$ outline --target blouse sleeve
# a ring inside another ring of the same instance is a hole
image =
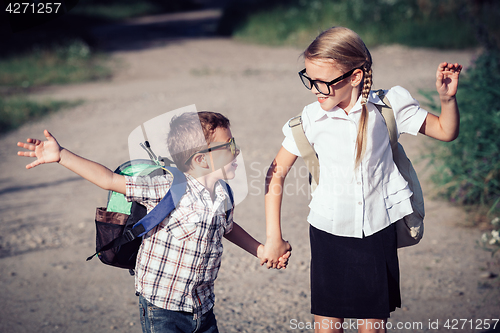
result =
[[[395,86],[388,91],[387,97],[392,107],[394,112],[398,130],[398,136],[403,133],[409,133],[407,134],[417,135],[428,113],[429,112],[421,108],[417,100],[415,100],[407,90],[399,86]]]
[[[302,125],[307,139],[311,142],[310,138],[312,129],[313,118],[314,119],[318,117],[317,110],[320,109],[318,101],[305,106],[301,114],[302,116]],[[293,136],[292,130],[289,125],[289,122],[292,118],[286,122],[282,128],[282,131],[285,136],[282,146],[288,151],[296,156],[301,157],[301,155]]]
[[[300,152],[297,147],[295,140],[293,136],[292,131],[289,125],[289,121],[288,120],[282,128],[282,131],[285,136],[285,138],[283,141],[282,146],[289,152],[295,155],[301,157]]]

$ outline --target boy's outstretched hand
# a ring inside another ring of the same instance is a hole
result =
[[[453,64],[445,62],[439,64],[436,75],[436,87],[437,91],[441,97],[453,97],[456,95],[458,86],[459,76],[463,66],[457,63]]]
[[[32,157],[38,158],[33,162],[25,166],[27,170],[37,166],[41,164],[57,162],[61,161],[60,160],[60,154],[61,148],[56,139],[45,129],[44,134],[48,141],[43,141],[36,139],[28,138],[27,143],[19,142],[18,141],[17,146],[30,150],[28,151],[19,151],[18,154],[19,156]]]

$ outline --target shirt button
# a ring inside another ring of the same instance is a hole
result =
[[[358,202],[359,205],[362,205],[362,202]]]
[[[361,185],[361,182],[357,182],[357,185]]]

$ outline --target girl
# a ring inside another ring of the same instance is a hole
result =
[[[395,308],[400,306],[399,270],[394,222],[411,213],[410,197],[412,193],[394,163],[386,125],[375,105],[383,103],[372,90],[372,58],[364,43],[356,33],[344,27],[333,27],[319,35],[304,52],[305,68],[299,74],[304,85],[317,97],[317,101],[305,107],[302,114],[302,123],[306,136],[318,155],[320,166],[320,179],[309,206],[311,257],[311,308],[314,315],[316,332],[342,332],[343,318],[357,318],[359,332],[384,332],[387,319]],[[395,114],[399,134],[408,133],[415,135],[419,132],[442,141],[453,141],[459,134],[459,113],[455,95],[462,65],[443,62],[437,67],[436,86],[441,102],[441,116],[435,116],[422,109],[406,90],[397,86],[385,92]],[[278,257],[289,249],[289,244],[282,240],[280,214],[283,183],[288,172],[300,154],[287,122],[283,128],[285,139],[267,174],[265,200],[267,237],[263,261],[270,267],[279,267]]]

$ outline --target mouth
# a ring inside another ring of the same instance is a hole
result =
[[[321,103],[325,102],[327,99],[327,97],[323,96],[317,96],[318,102]]]

